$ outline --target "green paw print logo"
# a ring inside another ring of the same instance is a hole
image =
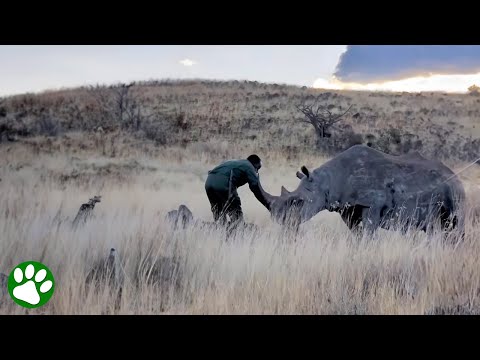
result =
[[[21,306],[28,308],[36,308],[44,305],[49,301],[54,292],[54,278],[51,272],[46,266],[39,262],[31,261],[27,261],[16,266],[14,270],[10,274],[8,280],[8,291],[14,302]]]

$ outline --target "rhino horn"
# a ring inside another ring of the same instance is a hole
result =
[[[283,186],[281,188],[281,193],[282,197],[283,195],[287,195],[291,193]]]

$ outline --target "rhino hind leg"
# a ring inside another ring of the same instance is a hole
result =
[[[443,207],[442,206],[440,217],[441,230],[444,232],[445,236],[444,240],[448,242],[453,243],[463,242],[465,239],[465,225],[461,218],[459,214],[455,214]]]

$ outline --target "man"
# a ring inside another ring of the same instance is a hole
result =
[[[240,198],[236,189],[248,183],[251,190],[259,201],[269,210],[269,206],[260,189],[258,171],[262,165],[261,160],[257,155],[253,154],[246,159],[226,161],[208,172],[208,176],[205,185],[205,189],[208,197],[215,222],[219,222],[226,225],[226,216],[230,216],[230,224],[234,225],[244,221]]]

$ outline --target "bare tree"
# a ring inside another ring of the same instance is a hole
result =
[[[102,116],[110,120],[110,119],[114,120],[114,114],[112,102],[113,95],[110,89],[104,86],[97,85],[95,86],[91,86],[87,87],[87,91],[92,97],[103,113]]]
[[[106,114],[108,116],[112,118],[124,128],[131,128],[135,130],[139,129],[142,121],[147,120],[156,114],[152,113],[147,114],[145,106],[142,105],[138,95],[134,94],[131,90],[134,84],[121,84],[116,86],[104,87],[98,86],[89,88],[89,91],[93,96],[99,106]]]
[[[300,105],[296,105],[297,109],[304,114],[305,118],[299,121],[304,122],[310,124],[314,127],[318,142],[321,142],[323,138],[331,137],[331,134],[327,131],[336,124],[341,121],[346,114],[350,111],[351,106],[343,113],[336,114],[332,113],[333,105],[325,105],[319,103],[321,99],[321,95],[319,95],[312,104],[307,105],[305,102]]]

